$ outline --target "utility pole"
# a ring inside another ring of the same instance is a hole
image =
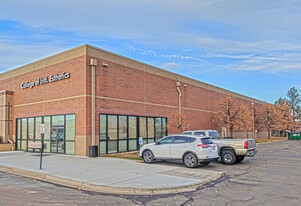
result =
[[[252,103],[252,121],[253,119],[252,123],[252,127],[253,139],[255,139],[255,116],[254,107],[255,105],[252,101],[251,105]]]

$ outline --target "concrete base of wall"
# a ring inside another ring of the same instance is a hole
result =
[[[12,144],[0,144],[0,152],[3,151],[11,151],[12,150],[11,145]]]

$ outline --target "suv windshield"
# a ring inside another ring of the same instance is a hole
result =
[[[214,139],[219,139],[219,135],[218,132],[214,131],[210,131],[209,134],[209,136],[213,138]]]

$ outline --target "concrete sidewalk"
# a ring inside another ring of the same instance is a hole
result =
[[[34,153],[17,151],[11,152],[0,152],[0,171],[12,173],[37,179],[48,182],[89,191],[119,194],[132,194],[139,195],[162,194],[174,193],[191,191],[196,189],[204,184],[217,179],[223,175],[223,173],[210,170],[205,167],[201,167],[194,169],[190,169],[183,167],[168,166],[157,163],[151,164],[147,164],[137,161],[102,157],[94,158],[55,154],[44,154],[43,159],[43,169],[39,170],[39,162],[40,158],[38,153]]]

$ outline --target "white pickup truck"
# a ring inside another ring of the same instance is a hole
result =
[[[219,135],[217,131],[215,130],[194,130],[192,131],[186,131],[181,134],[189,135],[206,136],[207,136],[211,137],[215,144],[217,145],[218,149],[218,153],[221,157],[222,162],[225,164],[232,165],[232,164],[240,162],[244,160],[245,156],[249,156],[252,157],[257,153],[256,148],[256,143],[255,139],[219,139]]]

